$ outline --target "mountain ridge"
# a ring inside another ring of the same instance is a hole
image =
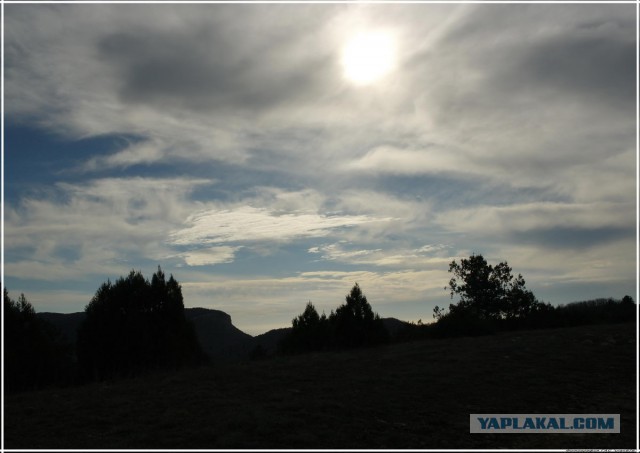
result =
[[[278,344],[290,331],[292,327],[285,327],[272,329],[259,335],[253,336],[244,332],[233,325],[231,316],[224,311],[200,307],[185,308],[185,316],[193,325],[202,348],[206,355],[213,361],[218,362],[235,361],[250,358],[253,351],[259,348],[267,354],[274,354],[277,350]],[[66,313],[38,312],[37,316],[55,326],[69,343],[75,346],[78,328],[85,318],[85,312]],[[409,323],[393,318],[383,318],[384,325],[392,336]]]

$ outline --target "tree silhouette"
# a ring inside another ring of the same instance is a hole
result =
[[[512,274],[512,268],[508,266],[506,261],[493,266],[487,263],[482,255],[473,255],[467,259],[462,259],[459,265],[454,259],[449,266],[449,272],[455,275],[450,279],[448,288],[452,298],[456,295],[461,296],[458,304],[451,304],[449,308],[451,314],[463,312],[479,319],[497,320],[524,317],[541,308],[541,304],[532,293],[525,288],[525,281],[520,273],[516,278]],[[434,310],[434,317],[442,318],[443,312]]]
[[[622,304],[631,306],[634,305],[634,301],[632,297],[628,295],[625,295],[622,300]]]
[[[346,297],[345,303],[340,306],[327,317],[324,313],[319,315],[313,304],[308,302],[303,313],[293,319],[291,332],[280,342],[280,349],[284,352],[302,352],[355,347],[373,345],[388,341],[389,335],[380,318],[372,309],[357,283]]]
[[[29,390],[52,384],[67,385],[73,382],[74,371],[72,361],[71,346],[64,341],[60,332],[52,325],[37,317],[36,311],[22,293],[16,302],[10,298],[8,291],[5,287],[3,292],[4,314],[3,332],[5,341],[4,357],[5,381],[5,388],[7,392]]]
[[[120,277],[113,285],[109,280],[101,286],[85,309],[86,317],[78,332],[77,350],[79,363],[84,379],[101,379],[115,376],[132,375],[148,369],[177,368],[185,365],[197,363],[203,357],[193,326],[185,319],[183,299],[180,284],[171,276],[167,282],[160,266],[149,283],[139,271],[131,271],[127,277]]]
[[[297,352],[316,351],[324,349],[329,346],[329,331],[328,320],[324,312],[321,317],[310,300],[302,313],[292,320],[292,328],[290,333],[281,346],[285,352]]]
[[[331,313],[329,320],[333,326],[338,345],[345,347],[352,347],[377,344],[384,342],[388,340],[388,334],[378,314],[375,314],[357,282],[345,299],[345,303],[337,308],[336,311]]]

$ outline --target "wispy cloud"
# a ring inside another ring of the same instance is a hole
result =
[[[233,210],[208,210],[191,215],[186,222],[188,226],[171,234],[171,243],[178,245],[217,243],[265,241],[285,241],[301,237],[322,237],[328,235],[331,230],[338,228],[352,227],[364,223],[382,220],[363,216],[344,216],[334,215],[330,216],[312,213],[291,213],[279,215],[267,209],[244,206]]]
[[[381,146],[368,151],[365,155],[348,164],[348,168],[378,173],[386,173],[410,175],[425,174],[438,174],[445,172],[465,173],[470,171],[470,167],[477,171],[468,159],[469,156],[465,156],[458,150],[449,150],[436,146],[426,147],[422,150],[410,149],[400,149],[388,146]]]
[[[149,164],[158,162],[166,156],[167,150],[163,148],[163,144],[152,141],[145,141],[141,143],[135,143],[110,155],[93,157],[82,164],[81,169],[85,171],[105,170],[115,168],[125,168],[139,164]]]
[[[81,279],[83,275],[101,273],[135,263],[136,257],[142,256],[147,259],[158,260],[168,251],[165,241],[172,226],[177,227],[189,214],[194,205],[187,197],[196,188],[212,184],[209,180],[184,178],[135,178],[109,178],[94,180],[87,184],[59,183],[50,191],[37,197],[23,199],[18,206],[7,207],[5,214],[5,251],[13,263],[4,270],[9,275],[25,278],[52,280],[70,278]],[[11,259],[16,253],[22,254],[27,250],[29,258]]]
[[[328,313],[344,302],[344,298],[355,282],[359,283],[373,307],[382,316],[392,316],[415,320],[419,318],[431,319],[433,303],[445,304],[449,296],[443,289],[442,280],[447,278],[447,270],[419,271],[403,271],[387,272],[355,271],[322,271],[306,272],[282,278],[274,278],[263,275],[237,279],[210,276],[205,280],[197,278],[182,283],[185,297],[197,304],[220,309],[234,314],[234,323],[246,331],[257,334],[270,328],[283,327],[282,319],[289,320],[302,311],[310,299],[320,312]]]
[[[393,248],[389,247],[382,249],[361,249],[347,243],[335,243],[310,248],[307,253],[318,254],[323,261],[337,261],[351,264],[406,269],[445,269],[450,261],[450,252],[449,247],[442,245],[429,245],[414,249]]]
[[[271,312],[270,324],[286,324],[308,297],[329,307],[358,279],[380,303],[415,314],[441,300],[449,260],[474,252],[515,265],[550,299],[578,298],[594,292],[593,281],[605,288],[634,288],[636,216],[635,81],[636,7],[626,4],[347,4],[67,5],[9,4],[5,8],[5,104],[8,136],[14,144],[4,153],[7,165],[30,170],[14,173],[5,208],[5,276],[24,286],[115,277],[134,268],[179,268],[191,304],[221,304],[233,314]],[[344,79],[340,53],[353,34],[384,29],[395,38],[396,66],[392,75],[365,88]],[[105,150],[95,144],[118,136]]]
[[[557,203],[537,202],[516,205],[502,206],[477,206],[445,212],[437,216],[436,221],[450,231],[466,231],[470,230],[489,235],[501,235],[509,233],[526,234],[534,235],[538,232],[572,231],[576,234],[582,232],[593,232],[610,230],[616,232],[615,236],[621,239],[628,239],[635,231],[635,221],[632,203],[618,203],[598,202],[585,204],[575,203]]]
[[[199,266],[217,264],[232,262],[235,256],[235,252],[241,247],[218,246],[220,247],[211,247],[207,248],[183,253],[179,256],[183,257],[186,264],[190,266]]]

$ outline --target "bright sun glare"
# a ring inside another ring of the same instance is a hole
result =
[[[343,49],[342,58],[342,63],[345,77],[352,82],[358,85],[368,85],[380,79],[394,69],[395,63],[395,51],[393,39],[388,33],[380,32],[365,32],[357,35],[350,40]]]

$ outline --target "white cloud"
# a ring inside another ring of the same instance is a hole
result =
[[[189,216],[186,227],[172,232],[171,237],[171,243],[178,245],[239,242],[286,241],[296,238],[307,237],[324,237],[337,228],[353,227],[360,224],[382,220],[365,216],[330,216],[313,213],[291,213],[279,215],[268,209],[248,206],[243,206],[230,210],[206,210]]]
[[[422,150],[410,149],[403,149],[387,146],[378,146],[368,152],[363,156],[349,163],[348,168],[378,173],[385,173],[411,175],[424,174],[439,174],[446,172],[464,173],[473,171],[477,172],[478,168],[470,164],[470,156],[466,155],[460,150],[448,149],[438,146],[426,147]]]
[[[446,268],[449,261],[449,248],[443,245],[431,246],[425,246],[418,249],[402,249],[391,247],[372,249],[361,249],[345,242],[343,243],[336,243],[313,247],[309,249],[307,253],[320,254],[320,260],[327,261],[337,261],[352,264],[401,269],[431,269]]]
[[[467,208],[446,211],[436,216],[436,222],[451,231],[462,232],[492,233],[497,234],[512,231],[519,231],[524,232],[539,229],[566,228],[587,229],[609,228],[613,227],[624,228],[632,228],[635,222],[633,208],[629,202],[619,203],[596,202],[592,203],[535,202],[503,206],[474,206]]]
[[[382,249],[368,250],[345,250],[338,244],[330,244],[317,247],[313,247],[308,250],[309,253],[316,253],[321,254],[321,258],[324,260],[335,260],[353,262],[361,262],[360,260],[372,254],[383,251]]]
[[[290,319],[309,297],[325,301],[329,292],[341,298],[356,278],[372,284],[372,294],[415,301],[434,295],[414,269],[424,269],[441,279],[450,256],[484,247],[490,254],[526,263],[529,257],[536,281],[613,281],[634,266],[633,244],[625,232],[635,227],[636,168],[634,98],[635,10],[632,5],[364,5],[66,5],[12,4],[5,7],[5,108],[12,121],[53,132],[59,140],[116,136],[136,138],[105,155],[87,153],[76,163],[73,182],[63,181],[72,172],[57,173],[61,181],[39,193],[20,192],[5,207],[7,276],[51,281],[102,272],[118,275],[145,260],[169,259],[192,277],[204,265],[231,263],[240,245],[252,254],[271,245],[298,241],[328,262],[361,266],[364,273],[300,274],[290,280],[263,276],[234,277],[237,285],[218,280],[215,294],[193,292],[196,301],[229,300],[230,313],[247,301]],[[340,50],[352,34],[367,29],[391,29],[397,35],[398,69],[382,83],[362,90],[341,78]],[[191,178],[117,177],[78,181],[96,171],[112,175],[124,169],[154,174],[158,164],[177,175],[198,174]],[[203,287],[210,275],[188,280],[191,290]],[[451,244],[445,249],[420,246],[427,241]],[[293,262],[290,275],[301,269]]]
[[[6,12],[6,109],[14,117],[36,117],[40,124],[78,138],[116,133],[142,137],[144,141],[102,157],[88,159],[85,168],[119,168],[134,164],[185,160],[196,162],[226,161],[235,164],[256,165],[264,149],[277,150],[269,166],[317,178],[325,177],[318,171],[357,170],[367,173],[409,175],[451,172],[487,177],[517,187],[552,187],[568,197],[580,192],[582,201],[599,193],[583,181],[593,175],[605,190],[622,178],[606,163],[608,156],[633,148],[635,121],[621,109],[609,105],[635,85],[624,64],[626,51],[636,38],[632,21],[626,19],[629,5],[536,5],[532,7],[476,5],[297,5],[293,6],[267,5],[201,5],[191,8],[180,5],[157,5],[152,9],[135,5],[12,5]],[[381,86],[357,90],[340,78],[340,49],[356,30],[390,28],[398,31],[399,67],[393,78]],[[622,164],[633,168],[633,156],[626,152]],[[575,164],[588,158],[589,164],[576,172]],[[551,49],[554,65],[542,65]],[[580,65],[593,60],[587,71]],[[571,75],[575,83],[563,85]]]
[[[110,155],[106,156],[94,157],[90,159],[82,165],[82,169],[87,171],[98,170],[103,170],[113,168],[124,168],[138,164],[149,164],[160,161],[166,155],[166,151],[161,148],[162,144],[146,141],[145,142],[133,144]]]
[[[419,253],[430,254],[432,254],[441,255],[443,251],[447,250],[448,246],[444,244],[426,244],[415,251]]]
[[[212,247],[183,253],[180,256],[184,258],[186,264],[190,266],[198,266],[228,263],[233,262],[235,255],[235,253],[240,247],[218,246],[220,247]]]
[[[12,277],[51,281],[59,278],[77,280],[84,275],[115,271],[130,266],[139,259],[160,260],[169,251],[165,241],[171,229],[177,227],[188,214],[199,207],[199,203],[189,200],[189,195],[195,188],[209,185],[211,181],[200,179],[178,178],[107,178],[94,180],[83,184],[58,183],[53,191],[42,194],[39,198],[24,198],[18,206],[7,206],[5,212],[5,250],[8,256],[4,272]],[[10,258],[19,253],[22,258]]]

